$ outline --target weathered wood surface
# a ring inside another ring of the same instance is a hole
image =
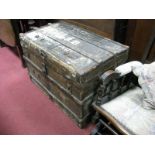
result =
[[[54,71],[53,66],[56,66],[54,65],[49,64],[51,63],[46,63],[47,71],[48,69],[48,74],[47,76],[49,80],[57,82],[57,84],[58,84],[64,88],[66,89],[64,90],[70,93],[76,97],[80,100],[82,100],[88,96],[92,94],[93,95],[98,85],[98,79],[94,80],[82,85],[79,84],[74,82],[73,81],[63,77],[64,76],[58,73],[59,72]],[[35,55],[33,51],[26,52],[24,59],[25,59],[27,63],[29,63],[41,72],[44,70],[41,62],[42,62],[41,58],[39,56]],[[25,54],[25,49],[24,52]],[[27,56],[28,53],[28,58]]]
[[[64,68],[67,77],[76,81],[82,83],[86,82],[101,74],[106,70],[107,70],[106,65],[117,66],[117,60],[124,62],[127,58],[128,51],[128,47],[110,40],[88,32],[74,26],[61,22],[57,24],[53,24],[39,29],[24,35],[23,40],[29,44],[31,40],[32,45],[41,49],[46,52],[49,56],[51,60],[56,62],[61,66],[60,73]],[[98,70],[99,66],[101,68]],[[123,54],[123,59],[122,57]]]
[[[91,112],[91,108],[90,104],[92,103],[93,97],[91,96],[82,101],[79,100],[72,95],[68,93],[58,84],[46,78],[43,73],[34,67],[28,62],[27,61],[27,66],[29,71],[29,75],[32,81],[44,91],[48,96],[56,101],[72,119],[76,121],[77,125],[82,128],[86,125],[86,123],[90,117]]]
[[[21,44],[23,48],[24,56],[23,56],[26,61],[31,79],[36,84],[47,94],[55,100],[77,123],[81,127],[85,124],[89,117],[91,112],[91,106],[93,98],[96,93],[96,90],[99,84],[99,77],[106,71],[113,68],[118,65],[125,62],[128,56],[128,47],[97,35],[93,33],[84,30],[75,26],[68,24],[64,22],[59,22],[61,23],[51,24],[43,27],[21,35]]]

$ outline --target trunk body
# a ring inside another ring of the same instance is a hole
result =
[[[86,125],[91,115],[91,104],[99,83],[100,76],[107,70],[112,69],[126,61],[128,57],[128,47],[108,39],[102,37],[73,25],[64,22],[60,22],[55,24],[50,24],[27,33],[21,35],[21,44],[23,48],[24,55],[23,56],[26,61],[30,77],[34,83],[38,85],[41,89],[58,103],[68,115],[75,120],[80,127]]]

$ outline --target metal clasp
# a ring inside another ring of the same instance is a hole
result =
[[[72,92],[72,87],[71,83],[68,82],[67,84],[67,88],[70,93]]]
[[[42,72],[46,75],[47,75],[47,71],[46,60],[46,55],[41,49],[40,54],[42,61],[42,66],[41,64],[42,68]]]
[[[42,66],[42,71],[46,76],[47,74],[47,68],[45,63],[43,61]]]

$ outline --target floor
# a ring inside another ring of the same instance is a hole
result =
[[[78,128],[74,123],[58,106],[48,99],[48,97],[36,86],[31,82],[28,76],[27,69],[22,68],[21,63],[17,56],[11,51],[8,48],[4,47],[0,49],[0,134],[66,134],[68,135],[73,134],[78,135],[89,134],[92,128],[92,125],[88,126],[87,128],[83,129]]]

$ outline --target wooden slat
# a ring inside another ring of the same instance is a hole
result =
[[[56,41],[55,41],[52,39],[47,37],[40,32],[36,31],[29,33],[26,36],[33,41],[33,42],[41,47],[52,56],[55,56],[58,61],[62,61],[64,63],[69,66],[71,66],[74,71],[79,73],[83,71],[84,72],[86,72],[92,68],[97,65],[97,63],[91,59],[82,55],[71,49],[67,47],[62,45]],[[35,37],[36,35],[37,37],[37,38]]]
[[[100,63],[107,60],[113,56],[111,53],[106,50],[100,49],[102,48],[96,47],[96,46],[76,37],[72,36],[66,32],[63,31],[53,27],[47,27],[45,28],[39,30],[39,31],[58,42],[71,49],[74,50],[78,53],[79,53],[84,56],[82,57],[86,57],[90,59],[91,59],[97,63]]]
[[[119,53],[127,49],[128,47],[112,40],[107,39],[109,38],[102,37],[92,32],[87,31],[80,28],[76,26],[69,24],[68,24],[65,22],[61,22],[56,24],[51,24],[51,27],[55,27],[54,26],[59,30],[69,34],[72,36],[73,36],[79,39],[94,45],[102,49],[112,53],[115,54]]]

